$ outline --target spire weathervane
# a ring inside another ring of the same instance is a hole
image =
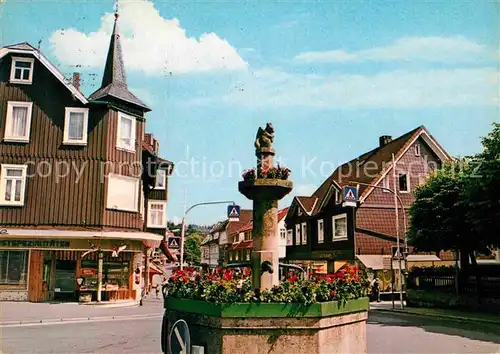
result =
[[[119,16],[119,0],[114,0],[115,16],[115,18],[118,18]]]

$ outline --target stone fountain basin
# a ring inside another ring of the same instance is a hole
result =
[[[254,180],[244,181],[240,181],[238,185],[239,191],[249,199],[252,200],[279,200],[289,194],[293,188],[293,184],[290,180],[272,179],[262,178],[258,178]]]
[[[165,313],[170,328],[177,319],[184,319],[189,327],[192,345],[204,347],[204,354],[228,354],[237,353],[260,354],[319,353],[366,353],[366,323],[369,304],[369,298],[352,299],[343,304],[335,301],[305,305],[293,303],[242,303],[218,304],[195,300],[166,297],[165,302]]]

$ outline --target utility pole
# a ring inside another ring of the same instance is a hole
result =
[[[184,251],[185,231],[185,227],[186,217],[189,212],[190,211],[194,208],[198,206],[204,205],[225,204],[229,204],[236,205],[234,201],[216,201],[212,202],[204,202],[195,204],[188,208],[187,210],[185,209],[184,215],[182,220],[181,235],[180,256],[180,269],[183,270],[184,256]]]
[[[187,206],[187,184],[185,184],[184,197],[184,214],[182,219],[181,234],[180,256],[180,269],[183,270],[184,266],[184,246],[185,228],[186,214],[187,214],[186,210]]]
[[[397,178],[395,158],[394,154],[392,154],[393,175],[394,181],[393,186],[394,190],[395,218],[396,226],[397,248],[398,261],[400,290],[400,305],[402,310],[404,308],[403,297],[403,278],[402,273],[401,254],[399,234],[399,213],[398,209],[397,188]],[[391,256],[391,263],[392,261],[392,254]],[[404,210],[403,208],[403,212],[405,212]]]

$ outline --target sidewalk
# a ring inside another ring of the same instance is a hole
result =
[[[139,306],[136,302],[127,301],[111,303],[104,305],[93,305],[74,303],[41,303],[19,302],[0,302],[0,325],[6,325],[32,323],[39,323],[61,321],[65,321],[105,319],[110,319],[128,317],[144,317],[162,315],[163,311],[163,298],[158,299],[150,295],[143,302],[143,306]]]
[[[394,301],[395,309],[392,308],[392,301],[385,301],[378,303],[370,303],[370,311],[382,312],[401,313],[420,316],[435,317],[433,318],[447,319],[464,322],[495,324],[500,325],[500,316],[483,313],[478,313],[447,309],[425,308],[406,307],[406,303],[404,303],[405,307],[401,310],[399,301]]]

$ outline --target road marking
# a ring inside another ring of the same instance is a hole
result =
[[[19,327],[45,326],[50,325],[73,324],[81,323],[98,322],[104,322],[121,320],[122,321],[138,320],[151,319],[161,318],[164,316],[160,314],[156,314],[152,315],[142,315],[124,316],[120,316],[96,318],[75,319],[61,320],[43,320],[49,322],[36,322],[28,323],[8,324],[0,325],[0,328]]]

